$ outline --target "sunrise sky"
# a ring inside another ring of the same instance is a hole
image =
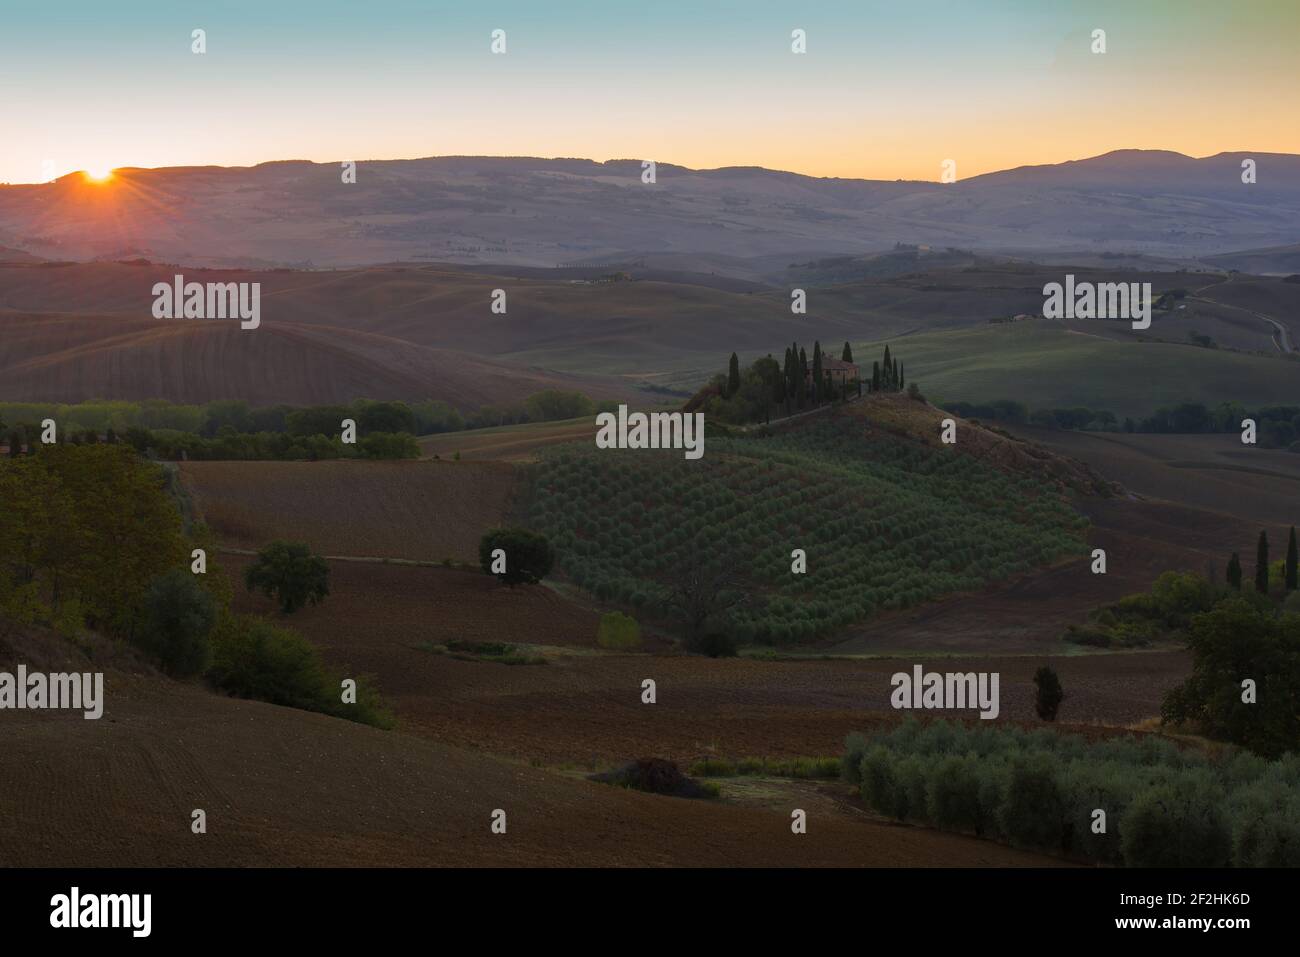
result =
[[[74,170],[108,166],[245,165],[288,158],[330,161],[468,154],[648,158],[690,166],[758,165],[826,176],[938,180],[943,159],[956,159],[959,178],[1018,165],[1064,161],[1127,147],[1171,149],[1197,156],[1236,150],[1300,152],[1300,4],[1292,0],[1057,0],[917,2],[709,2],[413,2],[195,3],[143,0],[122,5],[65,1],[6,6],[0,30],[0,182],[36,182]],[[508,54],[489,53],[490,32],[506,30]],[[789,52],[794,28],[808,32],[807,55]],[[191,54],[191,30],[206,29],[208,52]],[[1094,28],[1107,31],[1107,54],[1089,52]]]

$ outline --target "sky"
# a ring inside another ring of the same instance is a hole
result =
[[[1300,153],[1300,0],[893,0],[801,0],[665,0],[409,2],[125,0],[117,4],[76,0],[0,0],[0,182],[39,182],[75,170],[125,166],[246,165],[289,158],[328,162],[467,154],[649,159],[699,168],[750,164],[820,176],[939,180],[944,160],[954,160],[957,178],[1015,166],[1078,159],[1122,148],[1170,149],[1196,156],[1239,150]],[[505,30],[506,54],[490,52],[492,30]],[[207,53],[191,52],[194,29],[206,31]],[[795,29],[805,30],[807,53],[790,51]],[[1092,53],[1093,30],[1105,30],[1106,53]]]

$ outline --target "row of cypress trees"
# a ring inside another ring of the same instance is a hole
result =
[[[1287,553],[1283,566],[1284,584],[1287,592],[1295,591],[1300,583],[1300,556],[1297,549],[1297,540],[1295,527],[1291,526]],[[1269,558],[1269,545],[1266,531],[1261,531],[1258,539],[1255,572],[1255,590],[1261,594],[1268,595],[1270,581]],[[1239,592],[1242,584],[1242,567],[1238,554],[1233,552],[1227,566],[1226,576],[1228,585]]]

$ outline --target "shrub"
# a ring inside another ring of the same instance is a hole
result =
[[[949,830],[981,833],[984,817],[980,802],[980,780],[975,761],[965,757],[949,756],[933,764],[930,769],[928,785],[928,811],[930,820],[938,827]]]
[[[862,758],[867,754],[867,739],[858,733],[854,732],[844,739],[844,757],[840,757],[840,778],[851,784],[862,784]]]
[[[177,677],[188,677],[202,673],[208,664],[210,653],[210,635],[216,622],[218,610],[216,601],[196,580],[194,574],[177,569],[157,578],[146,593],[141,626],[135,635],[135,643],[156,660],[164,671]]]
[[[618,611],[602,615],[598,628],[597,641],[599,647],[616,650],[629,650],[641,647],[641,637],[639,625],[635,619]]]
[[[1047,666],[1042,666],[1035,672],[1034,681],[1036,688],[1035,709],[1040,719],[1047,721],[1055,721],[1064,695],[1059,679],[1055,671]]]
[[[1224,867],[1230,863],[1232,852],[1232,837],[1226,817],[1220,805],[1223,795],[1204,786],[1190,787],[1184,782],[1156,786],[1139,794],[1120,820],[1122,852],[1127,865],[1137,867]]]
[[[393,722],[370,682],[362,678],[357,679],[357,700],[355,704],[343,704],[340,680],[326,671],[314,646],[290,629],[279,627],[254,616],[226,616],[219,623],[213,635],[213,657],[207,676],[213,687],[228,694],[331,715],[383,728],[391,727]]]
[[[888,750],[878,745],[866,751],[861,760],[857,774],[861,795],[865,803],[880,814],[899,819],[905,819],[907,811],[904,798],[900,793],[894,771],[895,756]]]
[[[683,774],[674,762],[660,758],[642,758],[611,771],[591,775],[589,779],[651,793],[689,798],[712,798],[718,795],[717,786],[707,782],[702,784]]]
[[[735,657],[738,652],[736,642],[727,634],[716,632],[711,632],[693,640],[688,645],[688,650],[698,654],[702,654],[712,658],[729,657]]]
[[[494,575],[502,582],[513,587],[517,584],[533,584],[539,582],[551,572],[554,558],[551,547],[545,536],[520,527],[503,527],[490,530],[481,538],[479,551],[480,565],[485,573]],[[499,549],[503,554],[499,556],[492,554]]]
[[[321,557],[312,553],[306,544],[276,541],[260,549],[255,560],[245,571],[245,584],[249,591],[260,590],[268,597],[278,599],[283,614],[292,614],[308,603],[317,604],[329,594],[328,580],[329,570],[327,562]]]
[[[1006,784],[1006,791],[999,812],[999,826],[1012,843],[1022,846],[1050,850],[1060,850],[1063,843],[1063,801],[1056,780],[1056,761],[1048,754],[1040,752],[1012,757]]]

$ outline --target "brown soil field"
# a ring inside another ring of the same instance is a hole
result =
[[[566,603],[541,585],[506,589],[480,573],[430,568],[332,562],[330,597],[321,605],[281,618],[269,599],[245,594],[236,580],[237,607],[279,620],[306,635],[335,667],[374,676],[383,695],[392,704],[403,729],[442,741],[549,764],[598,767],[650,753],[686,762],[705,756],[793,756],[838,753],[846,734],[898,720],[889,704],[890,676],[919,662],[936,671],[1000,671],[1001,720],[1034,720],[1032,676],[1043,655],[885,658],[711,659],[672,653],[662,644],[648,643],[646,653],[614,654],[595,648],[596,615]],[[1126,725],[1157,714],[1162,693],[1187,676],[1188,662],[1180,651],[1052,658],[1068,694],[1060,720],[1080,725]],[[515,665],[458,659],[420,648],[455,638],[548,646],[546,665]],[[659,703],[651,706],[640,703],[641,681],[655,679]],[[226,558],[227,571],[238,577],[243,559]],[[1060,654],[1064,646],[1050,645],[1041,652]]]
[[[262,302],[261,327],[244,331],[234,320],[156,320],[151,317],[150,281],[138,273],[137,304],[128,314],[0,310],[0,400],[75,402],[109,396],[122,399],[163,398],[184,404],[236,398],[257,405],[283,403],[300,405],[350,402],[359,396],[407,400],[442,399],[466,411],[493,403],[521,401],[531,394],[548,389],[580,391],[598,398],[634,399],[641,394],[620,378],[569,374],[421,344],[355,328],[278,320],[274,300]]]
[[[1014,427],[1013,431],[1056,452],[1079,459],[1140,495],[1231,515],[1256,527],[1278,528],[1300,523],[1300,455],[1284,451],[1243,446],[1237,435],[1174,435],[1093,433]]]
[[[75,712],[5,711],[0,766],[0,866],[490,866],[589,865],[644,866],[1009,866],[1059,863],[971,838],[891,824],[860,814],[837,813],[827,797],[809,805],[809,833],[790,834],[788,802],[691,801],[636,793],[489,756],[400,732],[385,732],[307,712],[222,697],[154,675],[133,675],[109,669],[105,677],[105,714],[91,722]],[[508,833],[494,836],[488,825],[495,808],[506,810]],[[191,834],[191,812],[200,807],[207,813],[207,834]]]
[[[539,450],[548,446],[583,440],[593,441],[597,430],[593,418],[588,417],[582,419],[499,427],[440,434],[420,438],[419,443],[423,454],[428,457],[436,455],[443,459],[451,459],[458,451],[463,459],[519,462],[535,460]]]
[[[509,465],[442,461],[394,461],[331,460],[315,462],[188,462],[181,465],[182,480],[198,509],[224,545],[253,549],[277,539],[305,542],[326,555],[382,557],[422,561],[458,560],[477,563],[481,534],[504,519],[516,488],[516,475]]]

